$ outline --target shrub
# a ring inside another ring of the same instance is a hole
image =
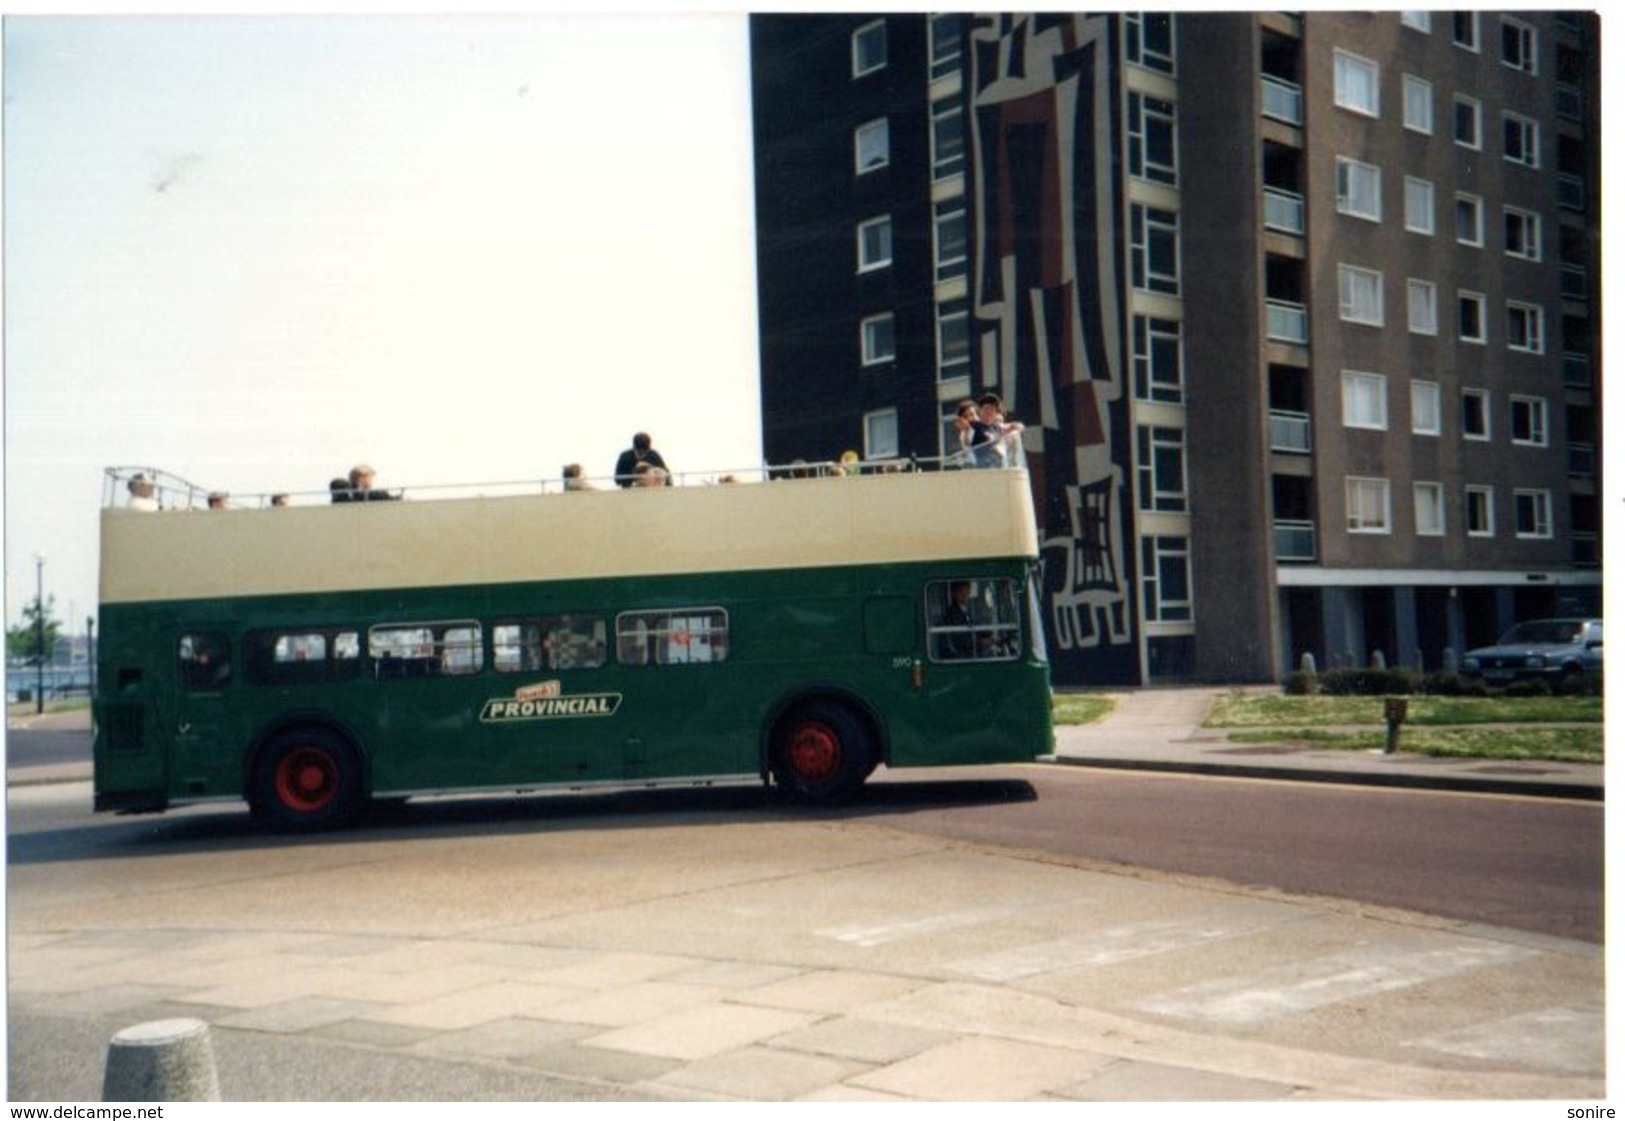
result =
[[[1552,687],[1542,678],[1523,678],[1507,684],[1502,691],[1502,695],[1509,697],[1525,697],[1548,696],[1552,695]]]
[[[1320,690],[1324,695],[1357,696],[1407,695],[1413,692],[1414,685],[1412,674],[1402,669],[1335,669],[1321,676]]]
[[[1318,692],[1318,682],[1316,674],[1302,671],[1295,671],[1284,676],[1282,680],[1282,690],[1285,695],[1294,696],[1301,696],[1312,695]]]
[[[1462,678],[1458,674],[1439,671],[1434,671],[1423,676],[1417,685],[1417,693],[1426,695],[1447,696],[1481,695],[1473,690],[1481,684]]]

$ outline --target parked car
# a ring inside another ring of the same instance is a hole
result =
[[[1460,671],[1463,676],[1480,677],[1490,684],[1504,684],[1518,679],[1539,678],[1547,681],[1554,687],[1572,688],[1586,673],[1601,673],[1603,661],[1603,620],[1567,618],[1526,621],[1509,629],[1495,645],[1467,651],[1461,662]]]

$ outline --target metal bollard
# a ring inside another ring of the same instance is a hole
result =
[[[107,1102],[220,1101],[220,1092],[207,1024],[199,1019],[181,1018],[141,1023],[122,1030],[113,1037],[109,1048],[104,1077],[102,1100]]]
[[[1408,699],[1401,697],[1390,697],[1385,699],[1385,718],[1387,726],[1387,738],[1383,753],[1392,754],[1397,750],[1400,728],[1408,714]]]

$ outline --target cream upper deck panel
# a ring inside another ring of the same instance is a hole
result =
[[[147,512],[108,508],[102,513],[100,595],[103,604],[392,588],[422,588],[616,576],[646,576],[1037,555],[1037,538],[1024,469],[937,472],[542,495],[364,503],[246,510]]]

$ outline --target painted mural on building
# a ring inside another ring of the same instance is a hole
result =
[[[1043,541],[1047,637],[1057,683],[1137,683],[1139,667],[1127,482],[1130,463],[1119,336],[1121,332],[1117,204],[1111,154],[1115,140],[1110,16],[1059,14],[981,16],[969,31],[971,134],[976,247],[972,299],[984,387],[1002,395],[1008,414],[1027,424],[1028,458]]]

